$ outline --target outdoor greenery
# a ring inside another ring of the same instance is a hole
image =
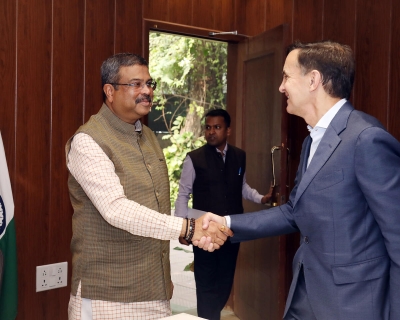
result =
[[[204,115],[209,109],[218,108],[225,108],[227,61],[227,43],[162,33],[152,32],[150,36],[150,46],[149,67],[151,76],[157,81],[157,89],[154,94],[154,104],[156,116],[154,120],[164,122],[164,130],[166,134],[162,137],[169,140],[169,146],[163,149],[168,168],[171,190],[171,205],[174,206],[178,191],[182,165],[187,153],[202,146],[205,142],[202,132],[202,120]]]

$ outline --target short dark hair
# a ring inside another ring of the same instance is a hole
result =
[[[148,67],[148,62],[142,57],[136,54],[130,53],[119,53],[110,57],[103,62],[101,68],[101,73],[102,89],[105,84],[112,83],[118,83],[120,79],[119,71],[121,67],[126,67],[136,65],[140,65]],[[106,101],[106,96],[103,90],[103,101]],[[117,86],[113,85],[117,91]]]
[[[224,121],[228,129],[230,127],[231,119],[229,114],[226,110],[218,108],[219,109],[213,109],[207,112],[207,113],[205,116],[205,118],[209,117],[207,116],[214,117],[220,116],[224,118]]]
[[[299,49],[298,62],[304,74],[316,69],[322,74],[322,83],[325,90],[331,97],[344,98],[349,99],[350,97],[353,86],[355,73],[355,64],[352,50],[349,46],[331,41],[323,41],[311,43],[302,43],[297,41],[288,47],[288,55],[291,51]]]

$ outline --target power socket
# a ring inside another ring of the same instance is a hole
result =
[[[67,262],[63,262],[59,263],[39,266],[36,267],[36,292],[38,292],[67,286],[67,282],[68,264]]]

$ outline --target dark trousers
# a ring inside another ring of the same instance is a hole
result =
[[[314,314],[308,298],[305,281],[303,267],[302,267],[299,274],[298,280],[291,304],[285,317],[284,320],[317,320]]]
[[[220,312],[224,307],[229,297],[233,282],[236,263],[238,253],[240,244],[233,244],[228,241],[219,249],[213,252],[208,252],[193,246],[194,258],[194,272],[196,283],[197,305],[197,312],[199,317],[211,320],[220,320]]]

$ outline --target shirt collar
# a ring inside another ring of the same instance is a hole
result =
[[[140,131],[138,132],[142,131],[142,125],[140,120],[138,120],[134,123],[135,129],[135,131]]]
[[[226,142],[226,144],[223,151],[222,152],[217,148],[216,147],[217,152],[219,152],[224,156],[225,156],[228,148],[228,144]]]
[[[328,127],[332,120],[338,112],[340,109],[347,101],[346,99],[342,99],[339,101],[325,113],[315,126],[314,128],[318,127],[320,128],[324,128],[324,129],[328,128]],[[309,125],[308,124],[307,129],[311,132],[313,128],[314,127],[312,127]]]

